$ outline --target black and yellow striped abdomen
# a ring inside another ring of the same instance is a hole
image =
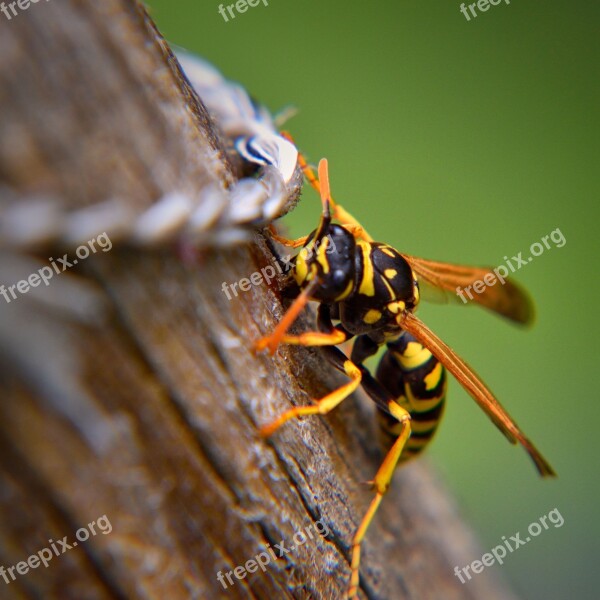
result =
[[[444,367],[427,349],[408,333],[404,332],[399,339],[387,344],[387,349],[377,369],[376,377],[381,386],[395,397],[397,403],[409,412],[411,417],[411,434],[402,453],[401,462],[418,454],[431,440],[437,428],[443,412],[446,390],[446,373]],[[379,411],[379,420],[385,435],[392,441],[400,434],[401,424],[389,414]]]

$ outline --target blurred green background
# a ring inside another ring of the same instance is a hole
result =
[[[597,269],[598,138],[598,26],[600,11],[597,3],[517,0],[495,6],[467,22],[456,2],[366,2],[271,0],[225,22],[218,12],[218,2],[191,0],[150,0],[150,10],[166,38],[209,59],[229,78],[239,81],[274,112],[290,104],[301,110],[286,126],[311,161],[328,156],[333,195],[358,217],[373,235],[407,253],[459,263],[497,265],[521,251],[528,257],[530,245],[559,227],[567,242],[561,249],[553,246],[516,273],[516,279],[530,290],[538,307],[535,327],[524,332],[477,308],[430,304],[420,306],[420,317],[474,366],[558,472],[558,481],[540,481],[524,451],[510,446],[455,381],[451,382],[446,417],[428,454],[460,502],[463,513],[478,532],[484,552],[556,507],[566,521],[561,528],[552,528],[508,556],[504,565],[490,567],[507,579],[522,599],[598,598],[599,485],[597,432],[600,415],[598,364]],[[302,204],[286,221],[293,235],[303,235],[316,225],[320,207],[308,187]]]

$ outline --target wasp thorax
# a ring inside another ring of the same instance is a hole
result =
[[[312,296],[316,300],[324,302],[338,301],[350,292],[354,285],[355,264],[354,259],[356,243],[353,235],[340,225],[328,225],[320,235],[315,239],[316,230],[311,233],[305,245],[296,258],[294,277],[300,287],[304,287],[317,277],[319,284]]]

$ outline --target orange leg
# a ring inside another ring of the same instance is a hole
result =
[[[273,239],[279,243],[288,247],[297,248],[305,244],[309,236],[304,236],[300,238],[293,240],[279,235],[274,225],[272,223],[269,227],[269,231]]]
[[[362,376],[359,368],[353,363],[347,359],[344,363],[343,367],[346,374],[351,378],[350,382],[335,390],[318,401],[313,405],[295,407],[284,412],[276,419],[272,422],[262,427],[260,431],[261,436],[266,437],[270,435],[289,420],[302,416],[319,414],[324,415],[331,411],[353,392],[357,389],[360,384]]]
[[[295,336],[284,335],[281,340],[281,343],[293,345],[312,346],[332,346],[341,344],[349,339],[349,334],[335,328],[333,331],[328,333],[322,332],[308,332]]]
[[[277,348],[282,341],[287,331],[291,326],[301,311],[310,299],[310,295],[314,288],[317,284],[317,280],[313,280],[300,294],[294,301],[271,335],[266,336],[254,343],[254,350],[258,352],[268,348],[270,354],[274,354]]]
[[[392,477],[405,445],[411,433],[410,414],[393,401],[388,404],[390,412],[403,426],[400,434],[384,459],[372,483],[375,490],[375,495],[356,532],[352,544],[351,569],[350,583],[347,596],[349,600],[355,598],[358,591],[361,544],[382,500],[383,496],[388,490]]]

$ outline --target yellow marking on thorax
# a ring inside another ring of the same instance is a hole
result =
[[[395,293],[393,289],[385,277],[381,277],[381,280],[384,284],[390,296],[390,298],[392,301],[395,297]]]
[[[355,283],[351,280],[350,280],[346,288],[340,295],[335,298],[335,301],[340,301],[347,297],[351,292]]]
[[[308,273],[308,266],[305,255],[301,253],[297,256],[294,273],[294,278],[299,286],[300,284],[306,280]]]
[[[411,270],[412,278],[413,282],[414,300],[415,306],[419,303],[420,299],[420,291],[418,285],[418,281],[415,275],[414,271]]]
[[[371,297],[375,295],[374,272],[372,262],[370,258],[371,246],[369,243],[359,240],[357,244],[361,251],[363,256],[363,273],[359,288],[359,293]]]
[[[386,308],[393,314],[397,314],[400,312],[404,311],[406,307],[405,302],[401,301],[395,301],[397,302],[392,302],[386,305]]]
[[[398,273],[396,269],[389,268],[384,270],[384,275],[389,279],[393,279]]]
[[[391,257],[395,258],[397,256],[389,246],[381,246],[380,249],[383,253],[390,257]]]
[[[368,324],[372,324],[376,323],[380,319],[382,315],[381,311],[375,309],[371,309],[363,316],[363,321]]]
[[[425,386],[427,391],[434,389],[438,384],[442,375],[443,368],[441,363],[438,362],[432,371],[428,375],[424,377]]]
[[[306,277],[306,281],[310,281],[314,279],[317,275],[317,267],[315,263],[312,263],[310,267],[310,271]]]
[[[326,256],[325,255],[329,242],[329,238],[325,236],[322,240],[318,248],[316,256],[316,260],[321,266],[325,274],[329,273],[330,269],[330,266]]]

